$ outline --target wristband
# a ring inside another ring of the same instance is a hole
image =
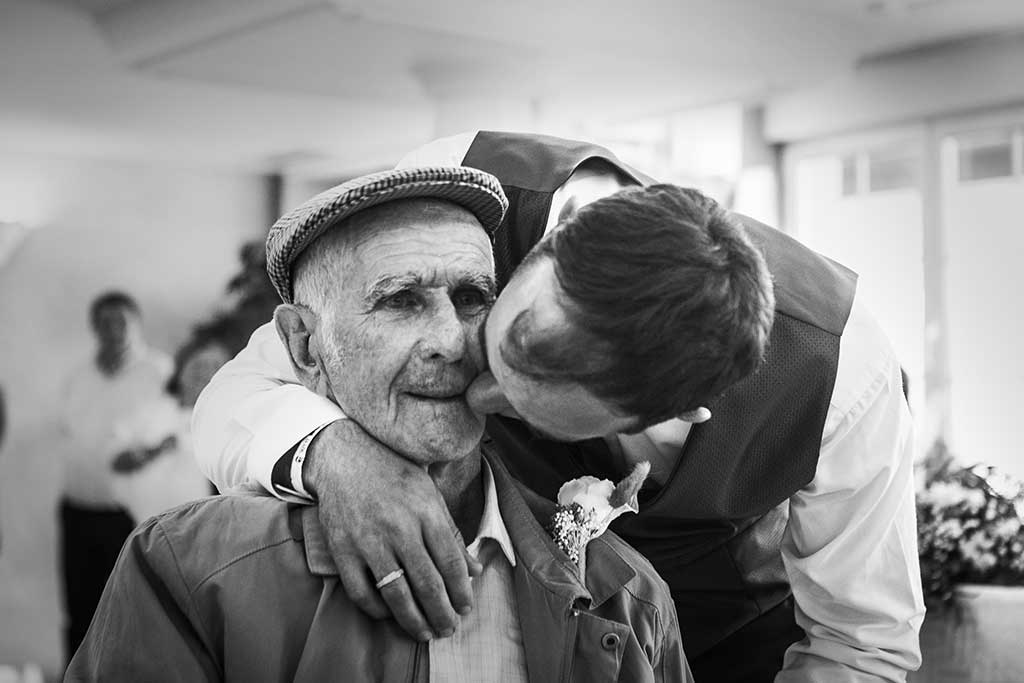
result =
[[[305,488],[302,477],[303,465],[306,459],[308,449],[313,440],[325,427],[334,421],[322,424],[307,435],[296,447],[292,456],[289,471],[290,488],[278,484],[277,488],[292,495],[311,501],[316,500]]]

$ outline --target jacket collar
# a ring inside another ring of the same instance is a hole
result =
[[[539,582],[571,603],[582,599],[588,608],[596,608],[621,590],[624,585],[637,575],[635,569],[619,555],[604,538],[595,539],[587,547],[587,572],[586,581],[581,580],[577,566],[558,548],[545,528],[557,506],[554,502],[541,497],[513,479],[503,464],[492,443],[485,437],[483,452],[491,467],[494,477],[500,505],[513,545],[524,569]]]
[[[544,528],[556,508],[555,503],[539,496],[514,480],[505,467],[490,440],[485,437],[482,450],[485,461],[489,465],[497,498],[498,508],[517,560],[516,571],[522,571],[570,605],[582,600],[584,607],[595,608],[620,591],[636,574],[635,569],[620,556],[609,542],[600,537],[587,545],[587,581],[581,580],[576,566],[556,545]],[[308,567],[315,576],[336,576],[338,572],[328,549],[326,540],[315,506],[296,506],[292,518],[293,537],[304,543]]]

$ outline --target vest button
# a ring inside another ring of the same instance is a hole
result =
[[[602,636],[601,644],[604,649],[611,650],[615,650],[618,646],[620,642],[620,636],[615,633],[607,633]]]

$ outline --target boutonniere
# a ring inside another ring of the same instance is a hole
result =
[[[638,509],[637,495],[650,470],[650,464],[645,461],[637,464],[629,475],[616,485],[608,480],[601,480],[591,476],[580,477],[563,484],[558,493],[557,499],[558,505],[547,528],[555,542],[579,568],[581,577],[585,576],[586,544],[606,531],[611,522],[626,512],[636,513]]]

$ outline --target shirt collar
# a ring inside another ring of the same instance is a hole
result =
[[[481,458],[481,473],[484,489],[484,506],[478,531],[474,541],[467,546],[468,551],[475,559],[478,555],[483,539],[491,539],[498,543],[511,566],[516,566],[515,554],[507,528],[502,517],[499,505],[497,492],[492,471],[486,459]]]

